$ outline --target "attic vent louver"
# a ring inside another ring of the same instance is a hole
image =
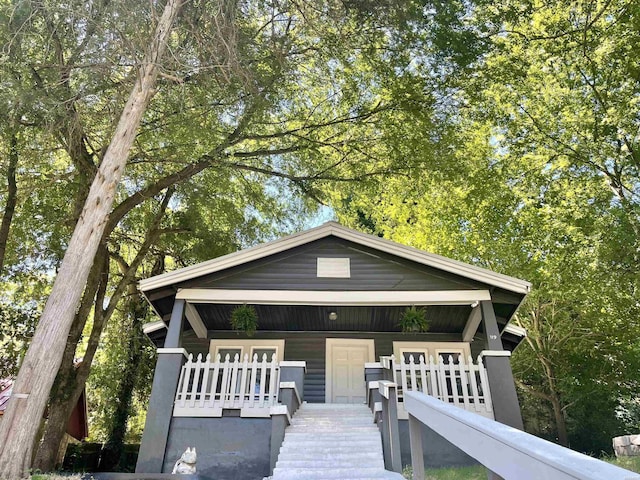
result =
[[[317,278],[350,278],[350,258],[325,258],[317,257]]]

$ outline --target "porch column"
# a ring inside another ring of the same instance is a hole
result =
[[[185,306],[185,300],[175,300],[163,348],[158,348],[158,357],[153,379],[152,388],[144,430],[136,466],[136,473],[162,473],[165,453],[172,416],[175,395],[182,365],[186,356],[186,351],[180,347],[180,338],[182,330]]]
[[[482,301],[481,305],[483,326],[484,325],[486,351],[483,352],[483,357],[486,367],[494,413],[495,420],[523,431],[523,423],[515,387],[508,351],[505,351],[502,344],[493,306],[491,301]]]

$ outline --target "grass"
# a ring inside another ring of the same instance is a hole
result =
[[[486,480],[487,476],[487,471],[482,465],[476,466],[433,469],[427,469],[425,473],[425,480]],[[612,456],[602,458],[602,460],[628,470],[632,471],[636,473],[640,473],[640,457],[623,457],[617,458]],[[412,471],[411,466],[406,466],[402,473],[405,478],[412,479]]]
[[[36,474],[32,474],[29,480],[79,480],[82,478],[82,474],[76,474],[54,473],[47,474],[41,473]]]
[[[425,480],[486,480],[487,476],[486,468],[480,465],[475,466],[432,469],[426,469],[425,474]],[[402,473],[405,478],[410,479],[412,478],[412,471],[411,466],[406,466]]]
[[[630,470],[636,473],[640,473],[640,457],[636,456],[637,457],[618,457],[620,458],[613,457],[603,458],[602,460],[628,470]]]

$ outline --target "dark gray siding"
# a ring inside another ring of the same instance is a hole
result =
[[[272,289],[319,290],[446,290],[487,288],[483,284],[396,257],[334,237],[328,237],[267,258],[248,263],[237,267],[176,285],[181,288]],[[316,278],[317,257],[350,258],[351,278]]]

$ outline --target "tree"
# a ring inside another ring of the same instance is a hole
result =
[[[13,478],[25,477],[30,466],[31,454],[37,433],[38,423],[32,420],[42,417],[57,368],[60,366],[68,333],[78,305],[114,199],[116,189],[128,157],[129,151],[142,116],[152,96],[157,74],[157,67],[167,47],[167,40],[180,7],[180,0],[169,0],[166,6],[139,72],[138,78],[89,192],[85,206],[65,254],[64,259],[14,387],[14,393],[0,428],[0,477]]]
[[[404,134],[399,123],[419,113],[426,130],[440,135],[430,114],[437,99],[413,77],[413,57],[419,52],[425,70],[436,60],[428,33],[435,22],[423,4],[402,4],[390,9],[335,2],[275,5],[269,2],[230,3],[201,1],[189,3],[172,35],[172,55],[163,62],[153,106],[146,111],[123,182],[115,193],[117,199],[100,241],[106,248],[119,244],[120,227],[139,209],[173,186],[196,190],[199,177],[209,173],[233,185],[244,183],[255,192],[251,199],[271,197],[257,184],[268,181],[267,187],[303,195],[307,201],[326,201],[325,192],[330,182],[358,183],[413,167],[399,152],[392,152],[393,163],[385,160],[390,137]],[[45,166],[53,170],[57,192],[44,188],[18,206],[14,223],[16,239],[8,248],[15,252],[13,264],[49,288],[32,265],[41,262],[56,270],[68,242],[68,233],[80,216],[99,165],[103,165],[118,106],[137,77],[130,72],[147,26],[146,9],[127,2],[74,2],[69,6],[40,3],[21,4],[15,27],[7,37],[23,49],[15,64],[2,65],[16,81],[8,91],[9,98],[19,92],[34,98],[25,117],[47,141],[30,146],[36,152],[49,151]],[[103,316],[101,300],[115,285],[104,282],[107,252],[99,248],[68,338],[64,358],[73,360],[91,311]],[[91,360],[87,354],[81,376],[64,361],[51,400],[51,412],[64,411],[80,388]],[[49,418],[43,445],[54,445],[64,422]],[[96,346],[102,331],[98,321],[87,342]],[[19,177],[27,191],[37,175]],[[44,453],[43,470],[51,463],[51,454]],[[18,245],[40,246],[36,254]],[[74,192],[70,201],[64,196],[67,191]],[[39,215],[44,224],[32,221]]]

